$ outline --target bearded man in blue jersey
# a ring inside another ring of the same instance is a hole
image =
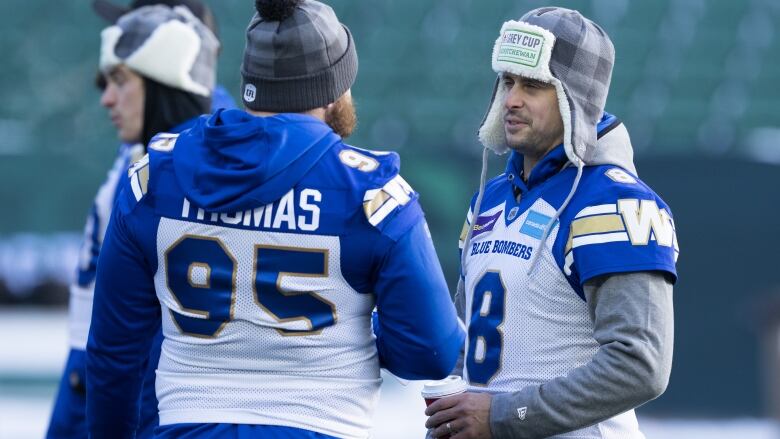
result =
[[[150,141],[147,155],[132,167],[116,203],[99,260],[92,322],[87,349],[87,411],[91,438],[131,437],[136,427],[141,376],[154,332],[161,326],[165,337],[157,371],[160,423],[156,437],[225,437],[353,439],[368,437],[380,386],[380,366],[405,379],[444,378],[455,364],[464,339],[415,191],[399,174],[399,158],[396,153],[367,151],[343,143],[356,123],[350,90],[357,73],[357,53],[352,35],[329,7],[316,1],[258,0],[256,13],[248,27],[242,68],[242,98],[247,111],[219,110],[179,134],[161,134]],[[371,315],[376,307],[378,319],[373,330]]]
[[[677,237],[669,208],[636,174],[627,132],[618,119],[604,112],[614,59],[614,48],[605,31],[575,10],[548,7],[527,12],[520,20],[505,22],[493,49],[492,66],[498,76],[491,103],[478,135],[486,151],[511,152],[505,173],[485,183],[484,169],[479,192],[472,201],[461,241],[461,276],[456,302],[469,330],[461,374],[470,385],[469,392],[437,401],[427,408],[430,437],[477,438],[535,438],[642,439],[633,408],[663,393],[671,370],[673,334],[672,286],[676,279]]]
[[[94,4],[97,13],[115,24],[103,31],[98,85],[102,90],[101,103],[107,110],[121,143],[114,164],[96,197],[86,224],[76,278],[70,290],[69,324],[71,348],[62,378],[47,434],[48,438],[87,438],[86,413],[85,351],[91,319],[96,266],[113,205],[117,197],[119,184],[130,165],[145,154],[145,146],[154,134],[161,132],[178,132],[190,125],[196,117],[209,111],[211,105],[232,106],[229,96],[223,93],[216,100],[213,92],[219,43],[209,28],[193,14],[199,14],[213,24],[210,11],[194,0],[159,2],[171,5],[185,4],[172,9],[168,6],[147,6],[158,2],[138,0],[131,5],[135,9],[130,15],[121,16],[126,10],[100,0]],[[159,355],[162,337],[158,334],[152,347],[151,358],[144,381],[138,437],[150,437],[158,423],[157,404],[154,389],[156,359]],[[143,46],[133,39],[148,36]],[[171,47],[176,47],[177,53],[171,53]]]

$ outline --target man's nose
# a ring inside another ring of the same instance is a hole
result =
[[[507,95],[505,101],[505,107],[508,109],[516,108],[520,108],[524,106],[524,96],[518,84],[514,84],[508,91],[507,89]]]
[[[102,93],[100,101],[101,105],[107,108],[112,107],[116,102],[116,92],[115,87],[112,83],[107,84]]]

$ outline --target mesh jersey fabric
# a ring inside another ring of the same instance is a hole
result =
[[[345,145],[328,129],[314,137],[318,155],[309,165],[281,196],[263,205],[232,197],[233,191],[205,192],[202,184],[197,195],[217,205],[241,208],[237,211],[208,209],[189,199],[176,172],[176,151],[188,144],[178,135],[160,135],[150,143],[148,157],[134,165],[117,202],[98,276],[96,304],[108,318],[95,321],[88,346],[88,410],[94,420],[91,431],[128,431],[133,419],[110,413],[132,410],[132,398],[121,398],[121,391],[100,384],[135,373],[121,362],[133,356],[118,354],[113,350],[144,352],[144,335],[156,322],[147,315],[155,309],[165,335],[157,378],[161,425],[192,423],[225,423],[288,426],[345,438],[365,438],[369,434],[371,415],[378,396],[380,364],[399,376],[411,378],[442,378],[453,366],[463,339],[415,192],[398,174],[398,155],[391,153],[375,153]],[[307,116],[282,115],[270,122],[232,115],[243,122],[294,127],[288,134],[320,123]],[[371,332],[371,309],[377,305],[381,331]],[[121,268],[134,285],[121,284],[109,274]],[[195,167],[188,176],[196,182],[204,176]],[[277,193],[285,186],[276,180],[272,189]],[[225,167],[212,173],[228,178]],[[242,153],[232,143],[234,160]]]
[[[517,164],[511,160],[506,172],[487,183],[481,210],[476,216],[470,211],[466,222],[474,231],[465,258],[466,317],[469,326],[464,375],[474,391],[510,392],[549,381],[588,363],[598,350],[582,287],[587,280],[599,275],[635,271],[662,271],[676,277],[674,265],[678,251],[673,221],[668,206],[643,182],[622,168],[610,165],[585,167],[580,187],[547,238],[546,246],[539,246],[542,230],[566,196],[576,173],[576,169],[563,167],[565,154],[561,145],[544,159],[557,163],[549,178],[530,188],[515,189]],[[590,427],[558,436],[562,438],[642,438],[632,410]],[[542,247],[537,267],[529,275],[528,268],[532,253]]]

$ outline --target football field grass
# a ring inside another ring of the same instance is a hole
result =
[[[43,311],[36,309],[0,310],[0,351],[7,354],[0,356],[0,439],[41,439],[45,433],[59,374],[67,352],[67,314],[63,311]],[[642,418],[640,413],[640,427],[648,439],[780,439],[780,429],[777,424],[767,420],[752,419],[699,420]],[[411,382],[404,385],[390,375],[385,374],[381,398],[374,419],[373,439],[412,439],[424,437],[424,403],[420,396],[421,382]]]

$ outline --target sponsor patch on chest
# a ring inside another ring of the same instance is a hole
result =
[[[501,210],[496,213],[492,215],[486,215],[477,217],[477,219],[474,225],[472,234],[472,238],[484,233],[491,231],[495,226],[497,220],[502,216],[503,210]]]
[[[520,233],[530,236],[536,239],[541,239],[545,228],[551,219],[552,218],[533,210],[531,210],[528,214],[523,224],[520,229]]]

